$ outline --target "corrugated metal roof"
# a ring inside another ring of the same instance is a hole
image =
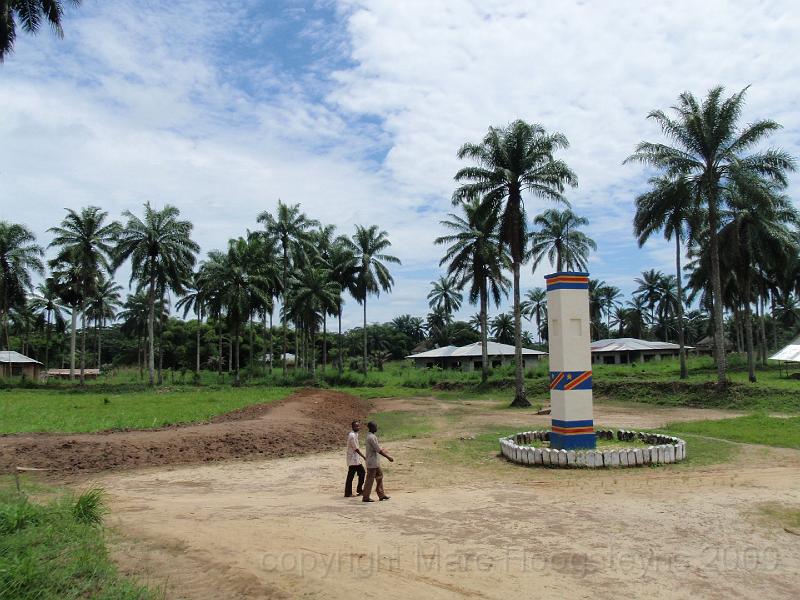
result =
[[[790,362],[800,362],[800,335],[789,344],[773,355],[769,357],[769,359]]]
[[[614,339],[605,339],[592,342],[590,346],[592,352],[642,351],[665,350],[679,350],[679,344],[656,341],[650,341],[633,338],[616,338]],[[685,346],[686,349],[692,349],[692,346]]]
[[[460,347],[456,347],[451,345],[426,351],[421,353],[409,355],[407,358],[435,358],[458,357],[480,357],[482,354],[481,343],[478,342]],[[487,351],[489,356],[513,356],[515,353],[515,346],[489,341],[487,344]],[[524,356],[535,356],[546,355],[546,352],[526,348],[522,348],[522,352]]]
[[[11,363],[15,364],[24,363],[29,363],[42,364],[42,363],[15,351],[0,351],[0,363]]]

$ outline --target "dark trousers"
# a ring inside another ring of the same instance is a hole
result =
[[[353,479],[356,474],[358,475],[357,490],[357,495],[362,493],[365,475],[365,468],[361,465],[350,465],[348,471],[345,488],[345,496],[352,496],[352,485]]]

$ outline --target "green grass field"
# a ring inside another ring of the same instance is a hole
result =
[[[64,600],[90,598],[100,600],[147,600],[164,597],[120,576],[108,555],[105,532],[100,521],[103,513],[102,498],[96,491],[76,496],[62,493],[46,501],[34,501],[17,492],[7,478],[0,482],[0,598],[20,600]],[[39,495],[43,492],[42,485],[37,485]]]
[[[710,420],[684,422],[669,424],[666,429],[678,435],[688,433],[700,436],[723,439],[737,442],[800,449],[800,417],[774,417],[762,414],[754,414],[746,416],[728,419],[709,421]]]

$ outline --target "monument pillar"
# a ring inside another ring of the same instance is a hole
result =
[[[550,393],[551,397],[551,423],[550,446],[556,449],[596,448],[596,440],[593,424],[591,355],[590,346],[590,321],[588,288],[589,274],[581,272],[560,272],[545,276],[547,288]]]

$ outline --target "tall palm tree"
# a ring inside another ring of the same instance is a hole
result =
[[[121,322],[121,331],[126,335],[131,336],[135,336],[137,341],[137,361],[140,374],[140,378],[143,378],[143,366],[146,361],[146,349],[142,341],[146,339],[146,335],[149,312],[149,299],[144,293],[138,292],[128,296],[122,307],[124,309],[117,314]]]
[[[315,339],[318,323],[322,320],[325,313],[335,309],[339,301],[341,290],[337,282],[332,279],[330,269],[312,266],[295,274],[294,291],[294,301],[299,311],[303,316],[310,329],[311,337],[311,374],[314,378],[316,374],[316,350]]]
[[[278,242],[282,256],[282,272],[281,283],[283,308],[282,313],[282,341],[283,373],[285,377],[287,367],[285,359],[287,348],[288,314],[287,308],[288,283],[292,262],[297,260],[297,255],[309,251],[313,251],[313,246],[308,234],[310,230],[319,225],[318,221],[309,218],[301,212],[299,204],[289,205],[279,200],[275,217],[267,211],[262,212],[258,217],[258,222],[264,224],[266,232]]]
[[[117,309],[121,307],[121,295],[122,287],[110,278],[100,278],[96,284],[94,291],[88,298],[86,304],[86,312],[88,319],[94,320],[96,332],[96,346],[97,352],[96,365],[99,370],[102,365],[102,331],[107,320],[112,321],[116,318]]]
[[[5,56],[13,51],[16,38],[18,22],[22,30],[30,34],[36,34],[43,22],[48,22],[54,32],[59,38],[63,38],[64,34],[61,24],[64,11],[64,0],[4,0],[0,5],[0,63],[4,62]],[[82,0],[66,0],[74,6],[78,6]]]
[[[469,301],[474,304],[478,300],[480,309],[480,328],[482,351],[482,365],[481,376],[484,383],[488,378],[489,366],[487,349],[488,333],[488,305],[490,296],[498,306],[502,295],[506,295],[509,281],[502,274],[503,269],[510,266],[510,259],[501,244],[499,229],[500,219],[497,211],[489,203],[482,203],[478,198],[459,203],[464,215],[449,214],[449,219],[439,222],[451,232],[434,240],[436,244],[449,244],[440,266],[448,263],[448,275],[458,278],[460,287],[470,284]]]
[[[37,285],[36,292],[31,301],[33,309],[41,314],[45,325],[45,333],[46,337],[45,348],[45,358],[44,362],[45,370],[49,369],[49,354],[51,343],[50,343],[53,326],[63,330],[65,322],[64,318],[65,308],[60,299],[55,279],[49,276],[44,282]]]
[[[201,285],[217,297],[220,304],[226,308],[227,317],[232,329],[234,348],[234,386],[240,385],[240,340],[242,327],[248,320],[254,305],[268,301],[269,289],[269,282],[258,270],[252,268],[254,257],[252,253],[253,247],[249,245],[246,239],[240,237],[229,241],[227,253],[211,252],[201,271],[202,275]]]
[[[699,215],[697,200],[689,183],[684,177],[669,178],[661,176],[650,179],[649,184],[652,189],[636,198],[636,213],[634,219],[634,231],[640,248],[644,245],[653,234],[662,231],[666,241],[675,240],[675,253],[677,296],[677,327],[680,363],[680,379],[686,379],[688,375],[686,359],[684,326],[683,321],[683,291],[681,259],[681,243],[687,240]]]
[[[107,222],[108,213],[97,206],[89,206],[77,211],[69,209],[60,226],[48,229],[54,236],[49,247],[58,248],[58,254],[54,260],[58,263],[71,265],[78,280],[72,283],[79,285],[81,321],[81,348],[80,382],[85,384],[86,332],[86,313],[87,303],[96,293],[103,273],[111,274],[111,256],[113,249],[113,242],[119,230],[119,224],[115,222]]]
[[[500,235],[502,243],[509,248],[512,263],[515,340],[515,397],[511,406],[530,407],[526,394],[523,371],[521,314],[520,309],[520,268],[526,257],[527,227],[523,194],[555,201],[563,201],[562,193],[566,186],[577,186],[577,177],[565,163],[554,158],[555,152],[568,146],[567,138],[559,133],[548,134],[542,126],[518,120],[505,127],[491,128],[480,143],[466,143],[458,151],[458,159],[470,159],[476,164],[460,169],[454,179],[462,185],[453,194],[454,205],[463,200],[479,198],[500,213]]]
[[[359,265],[349,239],[340,235],[335,241],[331,249],[329,260],[332,280],[338,284],[340,290],[336,305],[338,324],[338,341],[337,364],[339,376],[343,375],[343,341],[342,328],[343,296],[344,290],[354,297],[358,294],[358,283]]]
[[[184,291],[184,282],[190,281],[192,270],[199,247],[191,238],[193,226],[189,220],[179,220],[180,212],[175,206],[167,205],[161,210],[153,209],[148,201],[144,206],[144,216],[140,218],[128,211],[122,212],[128,221],[118,234],[113,266],[117,267],[127,260],[131,260],[131,281],[137,280],[142,288],[146,287],[149,305],[148,324],[148,369],[150,386],[155,385],[154,334],[157,284],[161,279],[165,285],[179,294]]]
[[[458,290],[458,283],[455,277],[444,275],[437,280],[431,282],[432,288],[427,297],[431,309],[440,309],[447,315],[449,319],[452,318],[453,313],[459,310],[463,301],[463,296]]]
[[[661,293],[664,275],[660,270],[651,269],[646,271],[642,271],[641,276],[634,279],[634,281],[638,286],[633,294],[643,299],[650,312],[650,323],[655,322],[655,308],[658,304],[661,298]]]
[[[203,284],[203,275],[200,269],[192,274],[191,284],[185,286],[184,292],[181,298],[176,302],[176,310],[183,310],[183,318],[185,319],[190,311],[193,311],[196,317],[197,328],[196,329],[196,350],[195,371],[196,377],[199,381],[201,365],[201,332],[203,315],[205,311],[207,302],[206,294],[206,290]]]
[[[606,314],[606,325],[609,337],[610,336],[611,318],[618,301],[622,296],[620,289],[615,286],[607,284],[603,286],[599,292],[603,309]]]
[[[578,228],[588,224],[588,219],[578,216],[569,209],[562,211],[554,209],[548,209],[535,217],[533,223],[540,228],[531,233],[531,246],[529,254],[533,259],[533,269],[535,270],[546,255],[551,265],[555,265],[557,272],[573,270],[586,271],[587,267],[589,251],[597,249],[596,243]]]
[[[354,234],[348,244],[353,254],[358,269],[356,277],[356,300],[363,305],[363,372],[366,377],[368,370],[367,316],[367,299],[370,294],[379,295],[381,291],[389,292],[394,282],[386,263],[401,264],[400,260],[394,256],[384,253],[391,245],[386,231],[379,230],[377,225],[366,227],[358,225]]]
[[[35,243],[35,236],[26,226],[5,221],[0,221],[0,301],[0,317],[3,329],[3,348],[10,351],[9,326],[8,322],[11,305],[24,303],[27,290],[31,288],[31,272],[38,274],[44,274],[44,266],[42,261],[43,249]]]
[[[691,190],[691,195],[702,204],[708,228],[715,346],[718,388],[722,388],[727,384],[724,338],[723,306],[718,233],[720,225],[720,214],[732,185],[748,189],[753,181],[765,180],[783,188],[787,183],[787,172],[795,169],[795,163],[791,156],[778,149],[760,149],[760,143],[780,126],[772,120],[760,120],[741,127],[739,123],[747,87],[728,98],[722,98],[724,89],[716,86],[701,103],[689,91],[680,95],[672,117],[661,110],[652,111],[647,117],[656,121],[673,146],[665,143],[640,142],[626,162],[635,161],[658,168],[668,178],[683,177]]]
[[[541,323],[547,319],[547,303],[546,291],[538,286],[526,292],[525,299],[522,303],[522,314],[530,321],[536,321],[537,339],[541,344],[542,338]]]

